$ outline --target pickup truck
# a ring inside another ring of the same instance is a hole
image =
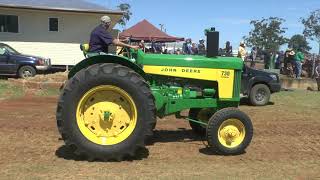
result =
[[[0,43],[0,75],[7,76],[17,76],[23,78],[31,77],[35,76],[39,72],[48,70],[51,66],[51,62],[50,59],[36,56],[22,54],[17,51],[8,45],[3,43]]]
[[[254,105],[255,106],[263,106],[268,104],[270,99],[271,94],[274,93],[279,92],[281,89],[280,79],[278,75],[278,74],[255,69],[245,66],[243,69],[242,77],[241,92],[244,96],[248,96],[250,104]]]

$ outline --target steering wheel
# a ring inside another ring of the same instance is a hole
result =
[[[122,55],[129,58],[131,57],[130,48],[126,47],[122,47],[122,48],[118,54],[116,55]]]

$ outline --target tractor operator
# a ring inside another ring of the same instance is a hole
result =
[[[105,16],[101,17],[101,24],[96,27],[91,33],[90,38],[89,49],[89,53],[93,53],[106,54],[108,53],[108,46],[112,44],[117,46],[131,48],[136,50],[140,47],[138,46],[133,46],[122,42],[118,39],[113,39],[112,35],[111,34],[108,30],[111,24],[111,18],[108,16]]]

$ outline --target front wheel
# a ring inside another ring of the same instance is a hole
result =
[[[253,128],[252,123],[250,119],[247,115],[236,108],[227,108],[219,111],[214,114],[210,119],[207,128],[207,140],[210,148],[215,151],[224,155],[234,155],[243,153],[252,140],[253,132]]]

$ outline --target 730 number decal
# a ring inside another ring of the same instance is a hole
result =
[[[231,73],[230,71],[221,71],[221,78],[229,78]]]

